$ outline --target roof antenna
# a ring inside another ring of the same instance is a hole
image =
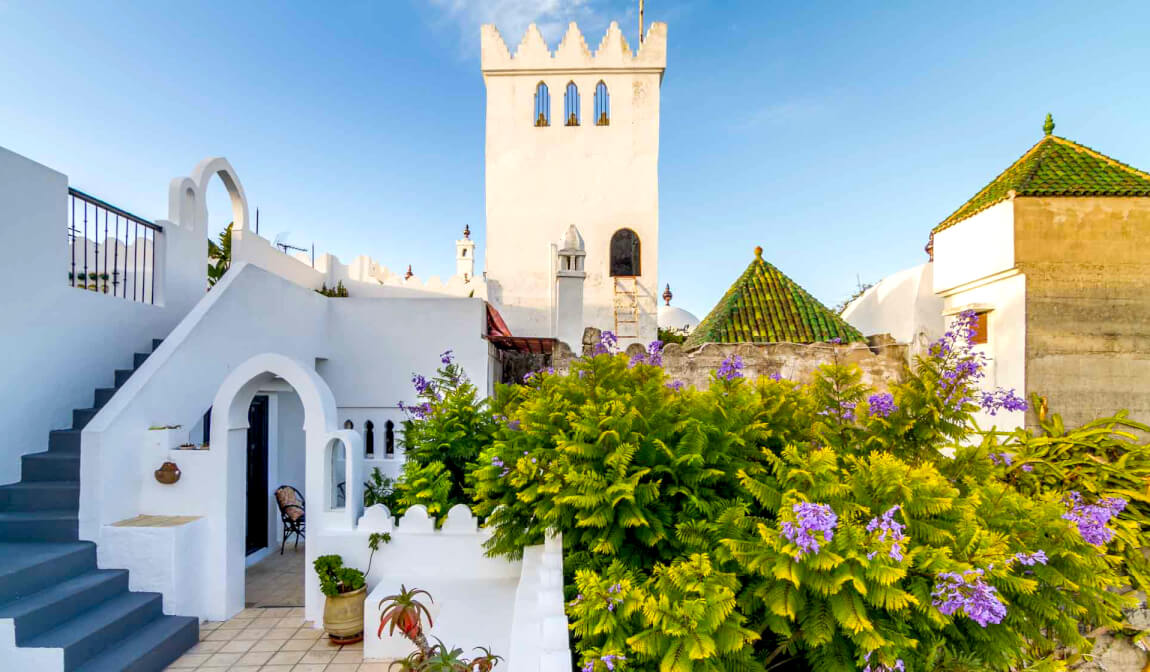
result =
[[[639,44],[642,45],[644,38],[644,0],[639,0]]]

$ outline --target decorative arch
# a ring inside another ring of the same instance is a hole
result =
[[[564,122],[566,126],[580,126],[580,98],[577,85],[573,81],[569,81],[566,87],[564,98],[565,105]]]
[[[638,236],[632,229],[624,228],[614,232],[610,242],[610,276],[615,277],[632,277],[641,275],[641,244]]]
[[[596,85],[594,97],[594,104],[595,124],[598,126],[608,126],[610,121],[610,106],[608,89],[604,81],[600,80]]]
[[[373,421],[369,420],[364,423],[364,432],[365,456],[374,456],[374,425]]]
[[[205,579],[206,584],[223,587],[207,597],[207,610],[213,619],[225,619],[244,609],[245,573],[244,515],[246,478],[248,410],[258,391],[272,381],[288,383],[299,396],[304,410],[306,492],[310,505],[307,513],[309,536],[333,530],[353,530],[362,511],[363,491],[362,442],[357,431],[337,429],[338,417],[334,397],[329,387],[313,368],[300,361],[277,353],[264,353],[251,358],[233,369],[221,384],[212,404],[211,417],[211,451],[223,451],[223,492],[209,493],[218,499],[222,529],[213,535],[220,542],[212,542]],[[331,446],[338,442],[345,446],[346,458],[344,478],[347,485],[346,504],[342,509],[330,510],[323,504],[331,500],[323,479],[325,473],[324,462]],[[305,580],[305,610],[309,619],[322,618],[323,598],[313,572],[307,572]],[[308,565],[314,562],[315,546],[308,544],[306,555]]]
[[[535,93],[534,106],[534,125],[537,127],[545,127],[550,125],[550,100],[548,88],[544,82],[540,81],[537,85]]]
[[[385,423],[385,448],[384,455],[389,458],[394,456],[395,452],[395,438],[394,433],[395,423],[391,420],[387,420]]]
[[[220,157],[215,157],[202,160],[195,168],[191,176],[197,187],[198,193],[198,219],[207,227],[207,211],[206,198],[208,185],[213,176],[218,176],[228,192],[231,201],[234,226],[233,230],[248,230],[248,206],[246,196],[237,174],[226,158]]]

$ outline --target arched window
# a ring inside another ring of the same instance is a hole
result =
[[[580,118],[579,115],[579,95],[577,87],[573,81],[567,84],[565,95],[565,112],[564,117],[566,126],[578,126]]]
[[[550,110],[550,101],[548,89],[545,83],[539,82],[536,89],[535,96],[535,104],[534,125],[537,127],[544,127],[549,126]]]
[[[345,429],[349,430],[354,429],[354,423],[349,419],[345,421],[344,425],[344,429]]]
[[[374,425],[372,421],[369,420],[365,422],[364,429],[365,434],[364,435],[365,455],[371,458],[374,454]]]
[[[636,233],[629,229],[620,229],[612,236],[610,244],[610,276],[641,276],[640,261],[640,240]]]
[[[605,126],[609,125],[610,115],[610,109],[609,96],[606,84],[601,80],[596,86],[594,99],[595,117],[597,126]]]
[[[385,457],[393,457],[394,455],[395,442],[394,437],[394,423],[389,419],[385,424]]]

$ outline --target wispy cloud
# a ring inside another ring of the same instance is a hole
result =
[[[634,15],[633,3],[625,3],[618,0],[430,0],[430,5],[439,12],[438,23],[458,32],[463,55],[470,57],[478,57],[479,26],[486,23],[495,24],[511,49],[515,48],[530,23],[536,24],[549,44],[554,49],[571,21],[577,22],[593,49],[598,43],[597,33],[604,31],[610,20],[625,21]]]

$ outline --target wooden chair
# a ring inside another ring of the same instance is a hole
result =
[[[275,496],[280,513],[283,526],[283,538],[281,544],[281,555],[283,554],[288,535],[295,534],[294,548],[298,550],[298,543],[301,538],[306,538],[305,529],[306,525],[305,508],[306,504],[303,496],[295,487],[288,485],[282,485],[275,490]]]

